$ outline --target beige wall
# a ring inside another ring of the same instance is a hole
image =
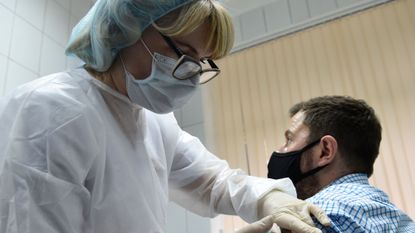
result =
[[[216,80],[207,85],[204,95],[207,116],[206,127],[208,143],[216,154],[227,160],[232,167],[248,170],[248,163],[252,175],[266,176],[266,166],[269,156],[283,141],[283,133],[289,120],[287,112],[290,106],[299,101],[322,95],[341,94],[364,99],[377,111],[383,126],[383,136],[380,155],[375,165],[375,172],[370,182],[388,193],[393,202],[415,219],[415,123],[415,19],[415,0],[397,0],[392,2],[291,35],[234,54],[218,62],[224,73]],[[225,217],[225,233],[243,225],[242,221],[235,217]]]

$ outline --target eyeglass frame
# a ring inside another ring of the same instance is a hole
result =
[[[173,69],[172,74],[173,77],[179,80],[185,80],[190,78],[193,76],[191,76],[184,78],[179,78],[174,75],[174,74],[179,67],[181,65],[185,62],[189,61],[194,63],[200,66],[200,69],[199,74],[201,75],[206,72],[213,71],[217,72],[215,73],[217,74],[213,76],[209,79],[203,82],[198,83],[200,84],[204,84],[208,82],[217,77],[220,73],[221,72],[219,68],[212,59],[210,59],[206,58],[204,62],[204,60],[200,60],[198,61],[192,57],[185,54],[178,48],[171,38],[159,32],[159,33],[168,45],[176,54],[179,58],[179,59]],[[206,60],[209,64],[211,68],[205,69],[204,70],[202,66],[200,63],[206,64],[205,63]]]

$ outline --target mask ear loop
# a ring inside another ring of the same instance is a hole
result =
[[[127,71],[129,73],[127,69],[126,68],[123,58],[122,54],[120,52],[119,58],[120,56],[121,63],[123,68],[124,76],[127,76]]]
[[[142,43],[150,55],[154,60],[157,60],[146,44],[143,40],[144,39],[140,38],[141,43]]]
[[[145,48],[153,59],[156,60],[157,60],[153,54],[151,52],[146,44],[142,39],[143,38],[140,38],[140,42],[144,45]],[[123,57],[120,52],[120,58],[122,66],[123,66],[124,72],[124,74],[126,70],[127,70],[125,66],[124,59],[123,61]]]
[[[146,44],[142,39],[143,38],[140,38],[140,42],[144,45],[145,48],[148,52],[152,58],[156,60],[155,56],[153,55]],[[123,58],[121,54],[120,53],[120,58],[122,65],[124,69],[125,71],[126,69],[125,64]]]
[[[140,38],[140,42],[143,44],[145,48],[151,56],[152,58],[156,60],[156,59],[149,49],[145,42],[141,39],[143,38]],[[120,53],[119,57],[120,56],[121,63],[124,70],[124,74],[126,74],[127,69],[126,68],[122,54]]]
[[[120,53],[120,58],[122,66],[124,70],[124,74],[126,70],[126,69],[124,61],[122,56]]]
[[[293,182],[295,184],[307,177],[315,174],[321,170],[331,164],[327,164],[325,165],[320,167],[314,168],[304,173],[300,174],[300,175],[295,182],[294,180]],[[320,143],[321,139],[321,138],[319,139],[302,149],[302,153]],[[300,163],[300,160],[299,161]]]

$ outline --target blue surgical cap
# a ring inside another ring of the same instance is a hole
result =
[[[155,21],[172,11],[184,5],[197,0],[98,0],[83,19],[74,27],[68,44],[66,50],[66,54],[71,55],[75,55],[85,62],[87,66],[99,71],[105,71],[109,69],[115,57],[121,49],[129,46],[133,44],[140,38],[143,31]]]

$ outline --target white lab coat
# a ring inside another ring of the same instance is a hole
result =
[[[231,170],[226,162],[209,153],[198,139],[181,130],[172,114],[158,115],[131,103],[128,98],[116,92],[101,82],[92,78],[84,69],[80,68],[68,72],[51,75],[34,81],[18,88],[0,102],[0,233],[7,233],[48,233],[52,232],[67,233],[110,233],[165,232],[166,222],[166,207],[169,199],[202,216],[214,216],[219,213],[237,214],[249,222],[256,220],[256,201],[270,190],[275,188],[296,195],[290,180],[272,180],[247,176],[241,170]]]

